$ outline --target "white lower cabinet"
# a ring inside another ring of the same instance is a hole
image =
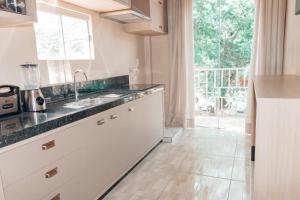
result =
[[[144,96],[144,97],[111,109],[78,122],[69,128],[60,130],[49,136],[15,148],[15,149],[0,154],[0,161],[1,179],[7,176],[7,186],[1,182],[0,186],[3,185],[2,190],[4,194],[3,200],[18,200],[22,199],[27,200],[92,200],[98,198],[108,189],[151,149],[163,138],[164,131],[163,98],[163,90]],[[32,165],[32,170],[25,168],[27,170],[22,169],[22,165],[17,166],[13,166],[10,172],[8,163],[2,163],[11,160],[9,164],[18,163],[18,159],[25,163],[26,167]],[[24,162],[24,158],[19,158],[18,155],[23,156],[29,155],[33,155],[28,161],[30,165]],[[43,150],[41,145],[46,143],[51,149]],[[17,154],[19,149],[25,149],[26,153]],[[62,142],[68,138],[71,143]],[[65,148],[62,147],[58,144],[65,144]],[[44,161],[49,156],[49,162]],[[41,152],[35,156],[37,150]],[[23,172],[18,174],[18,169]],[[56,141],[53,147],[52,141]],[[12,175],[15,171],[17,176]],[[2,166],[5,167],[3,171]]]
[[[14,185],[10,186],[4,190],[6,199],[13,200],[22,200],[20,199],[29,200],[40,200],[44,196],[58,187],[65,183],[73,177],[74,177],[79,173],[84,170],[84,164],[85,164],[83,155],[81,151],[76,151],[61,160],[59,160],[50,165],[27,177],[21,180]],[[80,162],[78,162],[79,160],[80,157]]]

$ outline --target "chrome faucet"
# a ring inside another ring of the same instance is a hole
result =
[[[79,94],[78,91],[77,87],[76,76],[78,73],[82,73],[85,77],[86,81],[88,81],[87,75],[86,74],[83,70],[79,69],[75,71],[74,74],[74,88],[75,96],[75,100],[78,101]]]

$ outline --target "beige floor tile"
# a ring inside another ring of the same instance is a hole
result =
[[[241,135],[237,137],[237,144],[236,157],[243,158],[250,160],[251,158],[251,152],[252,140],[252,136],[250,135]]]
[[[234,157],[236,152],[236,142],[231,141],[227,141],[210,139],[204,139],[199,142],[198,143],[198,150],[201,154],[212,155],[221,156],[225,156]]]
[[[251,137],[218,129],[204,128],[195,128],[197,129],[184,130],[174,138],[173,143],[162,143],[125,178],[108,196],[105,200],[205,200],[227,200],[229,193],[229,187],[231,184],[229,200],[248,200],[250,194],[248,186],[253,181],[253,164],[250,160],[250,155]]]
[[[183,131],[183,132],[177,137],[181,139],[186,137],[190,138],[199,139],[210,139],[227,141],[236,142],[237,136],[237,134],[228,132],[229,131],[223,131],[219,129],[205,128],[194,128],[196,129],[191,129]]]
[[[112,192],[109,196],[110,198],[115,197],[130,196],[134,196],[148,198],[154,198],[152,199],[158,198],[171,179],[174,175],[174,172],[172,172],[168,170],[157,169],[153,169],[147,171],[139,170],[132,173],[121,182]]]
[[[243,158],[236,158],[234,162],[234,166],[232,176],[232,180],[242,181],[246,181],[248,183],[252,182],[253,179],[254,163],[247,159]]]
[[[250,160],[251,158],[251,147],[247,145],[243,144],[237,144],[236,155],[236,157],[240,158],[244,158]]]
[[[228,196],[230,180],[214,178],[205,176],[201,176],[193,174],[185,173],[177,173],[171,180],[168,184],[166,188],[163,192],[159,199],[160,200],[176,199],[189,200],[201,199],[206,200],[226,200]]]
[[[162,151],[164,150],[153,152],[153,154],[152,155],[148,155],[150,156],[136,168],[140,170],[145,170],[160,169],[177,170],[182,162],[186,157],[187,152],[184,152],[178,151],[174,149],[170,151]]]
[[[180,166],[179,170],[183,172],[192,173],[203,175],[230,179],[232,174],[233,166],[234,162],[234,158],[232,157],[211,156],[203,155],[192,154],[192,155],[189,154],[186,159],[184,159]]]
[[[250,146],[252,145],[253,139],[252,137],[254,136],[248,134],[246,135],[237,135],[237,143],[242,144],[244,144]]]
[[[230,187],[229,198],[228,200],[251,200],[251,188],[249,183],[237,181],[231,181]]]

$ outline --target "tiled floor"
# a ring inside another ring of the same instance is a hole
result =
[[[205,128],[198,128],[191,130],[185,130],[178,134],[172,143],[163,143],[157,148],[139,165],[104,199],[107,200],[251,200],[251,188],[253,165],[250,161],[250,152],[251,138],[245,135],[223,131],[219,129]]]

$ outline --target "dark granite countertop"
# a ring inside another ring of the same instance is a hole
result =
[[[45,112],[41,113],[42,112],[34,113],[24,112],[20,114],[0,118],[0,148],[2,148],[21,141],[63,126],[77,121],[115,107],[121,105],[138,98],[138,94],[154,88],[162,87],[162,85],[142,84],[144,85],[124,85],[113,88],[113,87],[103,90],[90,91],[84,94],[80,99],[91,99],[100,97],[104,97],[108,94],[119,94],[119,97],[115,97],[103,98],[104,100],[93,102],[93,103],[80,108],[69,108],[65,107],[66,103],[75,102],[74,98],[67,98],[61,101],[49,103]]]

